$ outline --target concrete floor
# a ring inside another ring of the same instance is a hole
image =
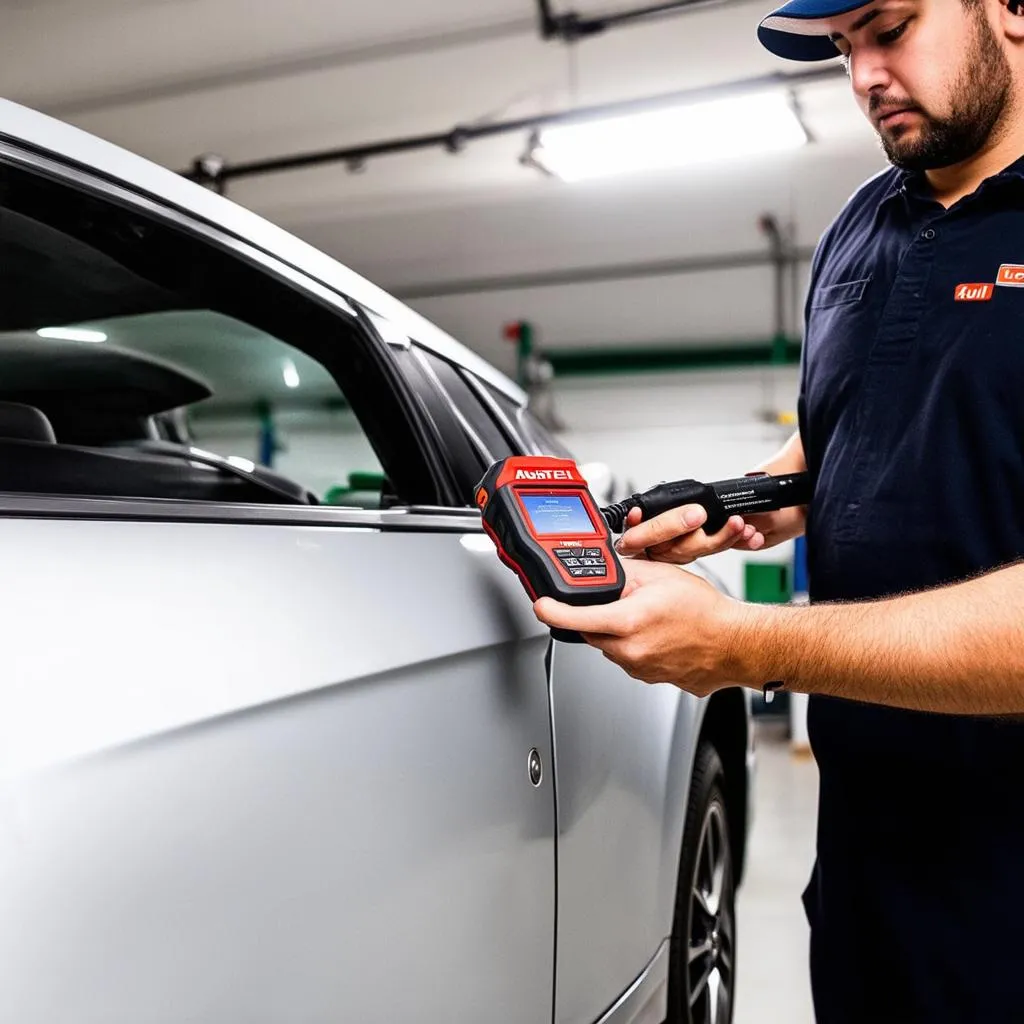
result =
[[[808,880],[813,862],[818,773],[813,759],[793,757],[785,733],[785,723],[758,718],[758,767],[754,825],[751,832],[746,876],[738,898],[738,970],[734,1024],[814,1024],[808,972],[808,931],[800,896]]]

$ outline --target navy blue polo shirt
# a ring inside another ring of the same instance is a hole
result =
[[[801,436],[814,487],[807,532],[811,602],[873,599],[953,583],[1024,557],[1024,157],[947,210],[930,197],[925,177],[891,169],[870,180],[853,196],[822,238],[814,259],[808,296],[799,415]],[[821,777],[817,871],[806,896],[809,914],[848,955],[867,942],[888,962],[906,967],[916,998],[929,1000],[930,1020],[1024,1019],[1024,725],[1013,720],[925,714],[812,696],[807,722]],[[997,1016],[1013,1001],[1022,1018]],[[973,991],[983,982],[991,988],[984,998]],[[984,1005],[996,1016],[978,1015]]]

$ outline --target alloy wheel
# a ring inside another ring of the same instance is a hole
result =
[[[702,825],[690,898],[690,930],[687,954],[690,1012],[692,1024],[724,1024],[731,1020],[734,975],[735,933],[732,893],[732,867],[723,807],[714,799],[708,806]]]

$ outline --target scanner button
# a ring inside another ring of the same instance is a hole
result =
[[[585,556],[591,558],[602,558],[602,550],[598,548],[585,549]]]
[[[568,567],[575,567],[580,565],[581,561],[576,558],[569,557],[562,559],[563,563]]]
[[[571,576],[575,578],[579,578],[587,575],[590,571],[586,569],[581,567],[579,568],[571,568],[568,570]]]
[[[561,559],[572,555],[572,549],[564,548],[559,548],[554,550],[555,555]]]

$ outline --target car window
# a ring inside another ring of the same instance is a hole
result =
[[[459,415],[475,443],[481,448],[486,460],[486,465],[517,453],[510,439],[502,430],[492,414],[454,365],[432,352],[420,349],[421,356],[431,369]]]
[[[554,433],[541,423],[537,417],[528,408],[520,412],[520,423],[525,434],[532,439],[542,453],[568,459],[575,459],[575,455]]]
[[[481,386],[487,389],[488,394],[502,412],[514,425],[526,448],[535,453],[571,459],[575,457],[568,448],[530,412],[529,406],[524,407],[508,395],[485,382],[480,381]]]
[[[182,226],[14,166],[0,165],[0,416],[0,491],[71,495],[381,507],[382,503],[434,501],[433,488],[413,450],[401,407],[354,316],[291,285]]]
[[[184,440],[219,454],[241,457],[272,469],[313,492],[321,503],[379,506],[383,480],[381,462],[346,399],[326,368],[307,354],[250,325],[209,310],[165,312],[100,324],[112,343],[134,352],[164,359],[201,377],[209,385],[210,397],[175,410],[186,433]]]

